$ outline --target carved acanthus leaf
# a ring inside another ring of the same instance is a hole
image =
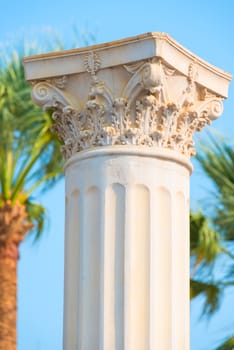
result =
[[[156,60],[146,61],[140,64],[132,66],[124,66],[127,71],[133,73],[132,77],[130,79],[123,90],[122,95],[128,100],[130,105],[131,105],[140,93],[145,90],[153,94],[157,97],[159,103],[164,103],[169,100],[167,94],[168,92],[166,78],[166,70],[162,64],[161,60]],[[170,75],[174,73],[174,71],[170,71]]]
[[[66,91],[62,91],[62,85],[54,84],[49,81],[40,81],[34,84],[32,93],[34,102],[42,106],[46,109],[50,108],[54,109],[53,118],[55,122],[53,129],[63,142],[62,151],[66,159],[78,152],[92,147],[125,144],[142,146],[168,148],[176,151],[188,157],[195,154],[193,136],[196,131],[200,131],[203,127],[222,113],[222,99],[210,93],[201,93],[204,89],[196,83],[197,71],[194,63],[188,67],[188,73],[186,77],[165,64],[160,58],[138,62],[124,67],[129,74],[126,74],[128,78],[120,95],[116,97],[108,87],[106,83],[97,76],[101,63],[97,53],[92,52],[86,57],[85,65],[92,78],[86,103],[82,109],[74,108],[66,96]],[[179,81],[178,89],[169,89],[169,84],[173,85]]]

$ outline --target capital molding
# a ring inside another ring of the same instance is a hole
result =
[[[171,149],[189,158],[195,154],[193,134],[222,115],[224,94],[220,94],[220,89],[210,88],[199,82],[205,80],[205,74],[211,79],[210,66],[204,73],[204,65],[194,56],[189,60],[184,58],[184,65],[188,65],[186,73],[180,71],[181,61],[173,66],[168,63],[167,55],[155,56],[139,60],[133,60],[124,64],[118,64],[116,56],[121,52],[121,45],[116,45],[114,55],[103,56],[97,46],[95,50],[84,50],[82,57],[84,68],[82,72],[40,79],[31,79],[33,101],[44,108],[54,110],[52,117],[54,121],[53,131],[57,133],[63,144],[62,151],[66,160],[78,152],[95,147],[122,145],[132,145],[143,147]],[[227,73],[222,78],[222,82],[231,78]],[[131,54],[131,39],[128,49]],[[32,60],[30,60],[30,71],[32,68]],[[38,57],[36,61],[46,59]],[[106,62],[107,58],[110,62],[108,67]],[[24,63],[27,70],[27,58]],[[111,64],[112,60],[115,64]]]

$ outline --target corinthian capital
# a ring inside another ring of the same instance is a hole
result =
[[[195,154],[193,138],[194,133],[220,116],[223,110],[222,100],[227,97],[227,89],[232,76],[205,62],[184,48],[166,34],[160,33],[151,33],[139,36],[96,46],[50,54],[25,58],[24,62],[27,80],[33,84],[32,95],[34,102],[46,109],[54,109],[53,118],[55,122],[53,129],[63,142],[62,150],[66,160],[77,152],[95,147],[121,145],[134,145],[140,147],[154,147],[171,149],[188,157]]]

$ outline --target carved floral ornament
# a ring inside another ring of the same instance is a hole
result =
[[[53,78],[48,80],[32,82],[33,86],[32,96],[34,101],[45,109],[54,109],[53,116],[55,123],[52,127],[64,144],[61,148],[66,160],[77,152],[98,146],[121,145],[132,145],[168,148],[179,152],[188,158],[195,154],[193,138],[194,131],[199,131],[207,124],[221,115],[223,110],[222,98],[213,94],[200,85],[196,83],[197,72],[195,63],[189,65],[187,77],[168,66],[162,59],[156,58],[146,60],[123,66],[123,68],[127,73],[128,78],[120,96],[116,98],[105,83],[99,79],[98,72],[101,67],[101,62],[96,52],[91,52],[86,58],[84,62],[85,67],[91,78],[89,93],[85,106],[78,109],[73,107],[66,94],[66,84],[68,77]],[[178,77],[184,81],[181,91],[172,92],[171,86],[175,86]]]

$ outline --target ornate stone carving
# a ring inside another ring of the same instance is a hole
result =
[[[65,83],[68,79],[64,77],[61,78],[51,79],[39,81],[40,82],[33,81],[32,83],[33,87],[32,94],[32,98],[35,104],[42,106],[44,110],[51,109],[61,108],[62,105],[64,107],[69,104],[69,102],[65,95],[61,90],[65,87]]]
[[[153,94],[157,98],[158,104],[161,104],[169,101],[168,93],[168,89],[167,85],[166,76],[174,74],[175,70],[168,67],[164,64],[162,64],[162,60],[155,57],[154,59],[146,61],[141,62],[136,64],[126,65],[124,66],[127,71],[133,75],[126,85],[123,91],[123,96],[128,99],[130,104],[141,92],[143,89]]]
[[[194,131],[199,131],[212,120],[217,118],[222,112],[222,99],[195,82],[198,75],[195,63],[191,63],[188,68],[187,77],[169,66],[159,57],[122,66],[121,70],[126,72],[126,81],[117,98],[107,85],[106,81],[102,81],[97,75],[101,65],[100,57],[94,52],[90,52],[86,57],[84,63],[86,70],[91,75],[91,80],[86,105],[78,110],[72,106],[63,90],[67,78],[51,79],[34,83],[32,95],[35,103],[42,105],[44,109],[54,109],[53,118],[55,122],[53,129],[63,142],[62,151],[66,159],[70,157],[77,152],[94,147],[113,145],[132,145],[167,148],[177,151],[189,158],[195,154],[193,138]],[[176,89],[170,87],[179,85]]]
[[[181,99],[179,99],[180,106],[185,107],[189,107],[193,105],[194,105],[195,101],[196,91],[195,78],[196,80],[197,72],[194,63],[191,63],[188,68],[187,85],[185,89],[182,93]]]
[[[98,54],[92,51],[86,55],[84,63],[85,67],[87,72],[90,73],[92,77],[96,80],[96,73],[99,69],[101,64],[100,58],[99,58]]]

